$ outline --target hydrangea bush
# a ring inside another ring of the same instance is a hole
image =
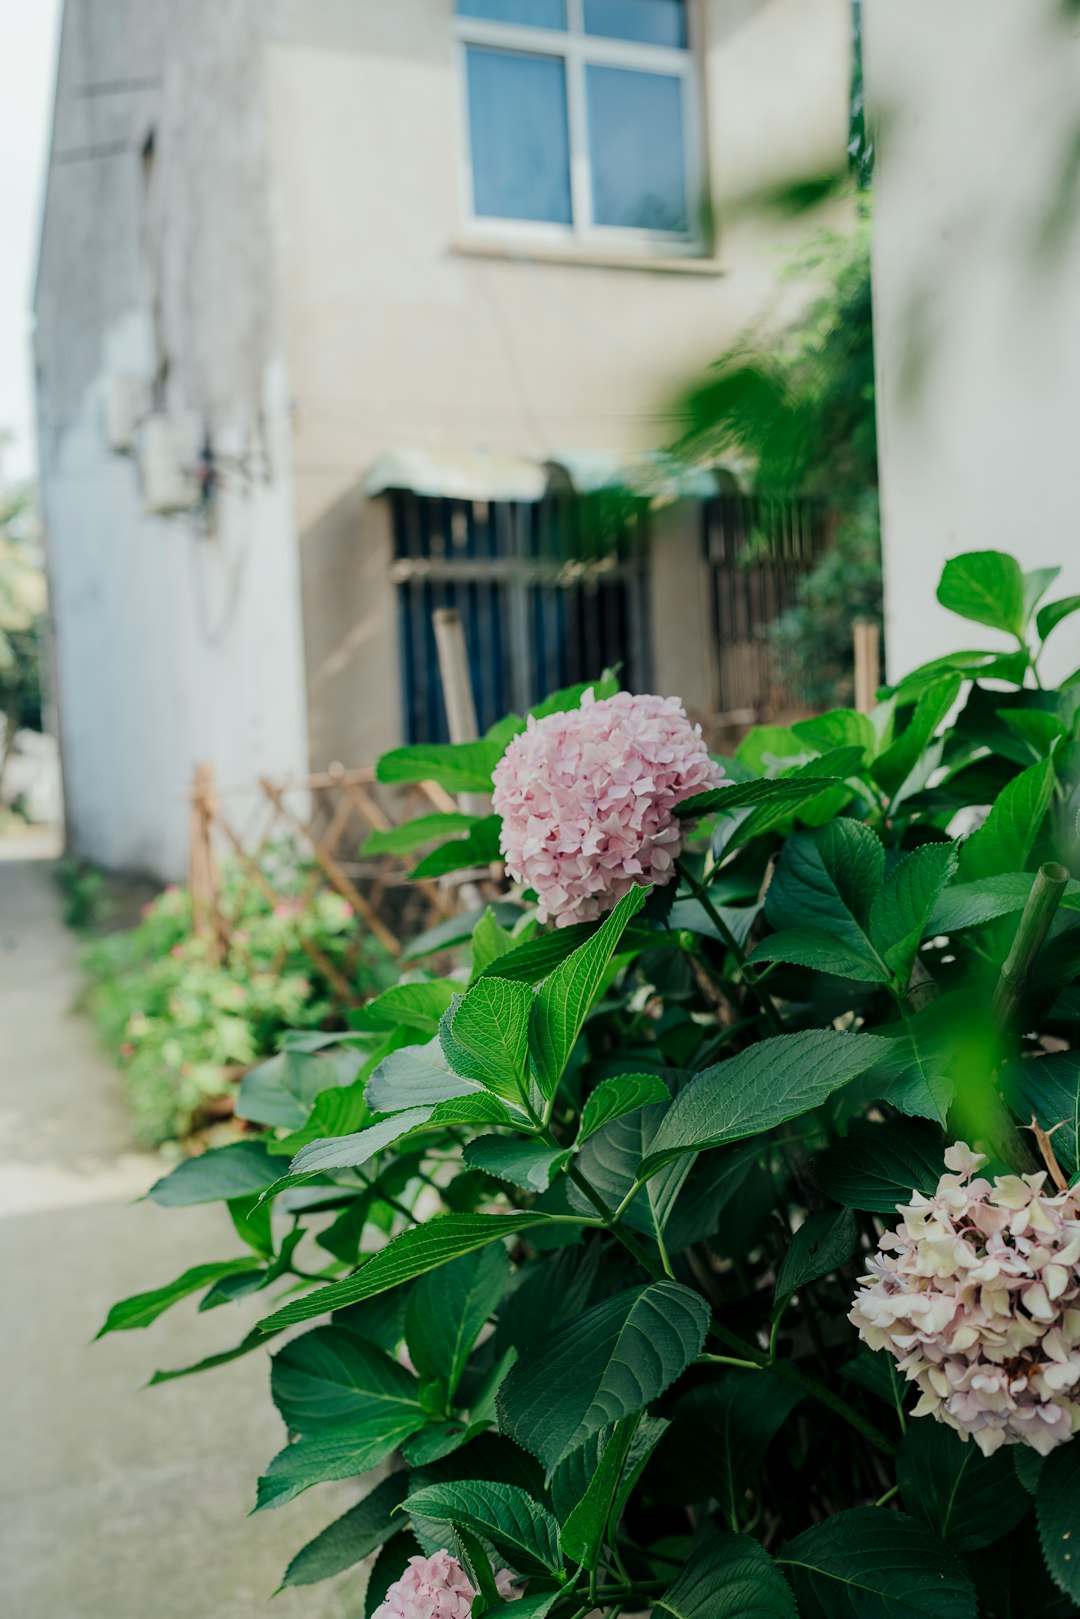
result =
[[[411,942],[400,981],[356,1013],[347,1035],[298,1031],[240,1090],[250,1136],[181,1164],[150,1193],[163,1206],[224,1202],[242,1251],[115,1306],[103,1332],[145,1327],[196,1291],[204,1308],[267,1293],[257,1327],[209,1335],[206,1361],[156,1373],[159,1382],[269,1349],[270,1392],[283,1421],[282,1444],[256,1485],[257,1510],[272,1510],[331,1480],[356,1480],[356,1504],[288,1560],[283,1583],[305,1586],[371,1559],[367,1619],[571,1619],[651,1613],[662,1619],[1061,1619],[1080,1613],[1080,893],[1077,882],[1080,672],[1052,691],[1038,679],[1044,640],[1067,635],[1080,598],[1049,599],[1056,569],[1027,574],[1007,555],[975,552],[946,565],[940,602],[985,628],[986,649],[939,658],[883,691],[871,716],[845,710],[749,734],[733,758],[710,759],[677,700],[620,693],[613,681],[562,694],[473,744],[400,749],[380,762],[384,782],[434,779],[458,794],[493,792],[491,815],[426,818],[408,832],[425,877],[505,859],[506,897]]]

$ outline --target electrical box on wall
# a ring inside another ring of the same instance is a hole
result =
[[[115,454],[131,454],[136,446],[140,424],[150,411],[152,402],[150,384],[144,377],[121,372],[107,374],[102,384],[101,399],[102,426],[108,448]]]
[[[145,418],[140,427],[138,438],[138,459],[144,508],[149,515],[167,515],[195,510],[203,504],[203,425],[198,415],[156,413]]]

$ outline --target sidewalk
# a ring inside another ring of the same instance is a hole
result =
[[[160,1161],[131,1147],[119,1077],[96,1048],[90,1024],[70,1010],[78,987],[76,943],[59,919],[59,898],[50,870],[51,843],[44,837],[0,844],[0,1265],[4,1300],[0,1350],[0,1432],[0,1612],[8,1619],[263,1619],[360,1619],[364,1574],[269,1599],[294,1552],[357,1497],[353,1486],[323,1486],[282,1510],[249,1517],[257,1474],[285,1439],[269,1400],[266,1356],[256,1354],[210,1374],[144,1390],[155,1368],[181,1365],[238,1341],[248,1323],[234,1307],[198,1317],[193,1303],[182,1304],[149,1329],[91,1342],[110,1305],[123,1296],[165,1283],[194,1263],[239,1252],[228,1218],[217,1208],[170,1211],[134,1202],[163,1170]]]

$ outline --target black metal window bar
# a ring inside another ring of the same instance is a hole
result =
[[[807,709],[808,700],[768,631],[795,600],[799,581],[809,572],[829,541],[828,505],[821,499],[763,496],[728,492],[704,503],[704,546],[710,572],[716,659],[716,707],[719,718],[726,723],[755,723],[775,715]]]
[[[410,744],[448,739],[432,620],[435,608],[455,607],[463,618],[479,724],[484,731],[510,710],[522,713],[558,688],[599,677],[605,668],[620,665],[624,686],[641,691],[648,685],[647,563],[645,502],[634,500],[552,493],[539,502],[486,502],[427,497],[400,490],[392,496],[395,555],[391,573],[397,589],[404,700],[404,733]]]

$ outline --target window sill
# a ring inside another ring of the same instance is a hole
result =
[[[575,243],[510,242],[481,237],[457,237],[450,244],[451,252],[468,257],[478,257],[512,261],[540,262],[596,268],[667,274],[718,277],[728,273],[722,260],[711,257],[627,253]]]

